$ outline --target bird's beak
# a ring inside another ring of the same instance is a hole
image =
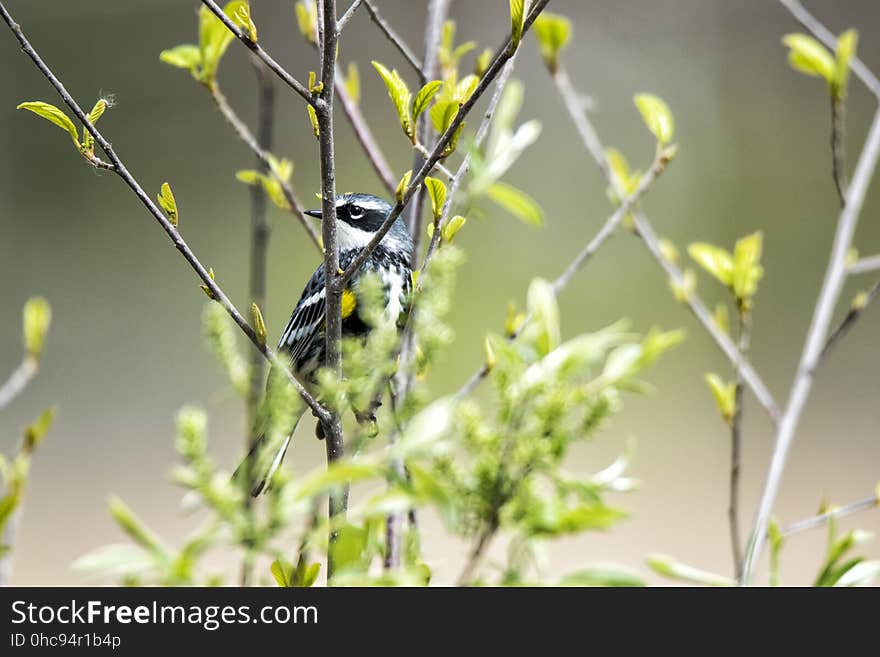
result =
[[[309,216],[314,217],[319,219],[322,218],[322,210],[306,210],[304,213]]]

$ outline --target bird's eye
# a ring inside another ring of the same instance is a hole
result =
[[[351,205],[349,208],[349,216],[353,219],[358,219],[362,218],[365,212],[363,208],[357,205]]]

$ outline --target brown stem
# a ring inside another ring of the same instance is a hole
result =
[[[743,564],[743,546],[739,521],[740,478],[741,472],[742,421],[745,385],[741,375],[737,374],[735,394],[735,411],[731,423],[731,457],[729,487],[729,496],[728,517],[735,576],[738,580],[741,576]],[[751,327],[750,317],[747,310],[740,308],[738,312],[738,348],[740,353],[745,355],[749,347]]]

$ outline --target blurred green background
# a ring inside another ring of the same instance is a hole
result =
[[[14,450],[22,427],[50,402],[59,406],[58,420],[35,463],[15,553],[15,584],[77,584],[70,562],[95,546],[123,539],[105,511],[108,493],[120,494],[159,533],[178,539],[196,522],[179,511],[179,493],[166,478],[174,462],[173,416],[183,403],[200,403],[210,411],[210,436],[217,459],[231,468],[241,452],[243,412],[201,337],[202,293],[193,274],[130,191],[111,173],[94,171],[78,157],[61,131],[14,107],[23,100],[61,102],[4,29],[0,48],[0,372],[10,372],[20,360],[21,305],[32,294],[46,295],[55,317],[41,374],[26,393],[0,415],[0,451]],[[630,100],[636,91],[656,92],[672,106],[677,122],[678,159],[649,194],[644,207],[659,232],[683,247],[698,238],[730,247],[739,235],[764,230],[766,275],[756,301],[752,358],[779,402],[784,403],[829,252],[838,206],[830,174],[828,102],[823,84],[790,71],[780,37],[799,28],[780,4],[766,0],[554,0],[549,8],[573,18],[576,34],[564,58],[576,86],[590,96],[599,135],[641,167],[649,163],[654,145]],[[171,180],[181,210],[181,232],[240,308],[247,308],[248,190],[233,179],[236,169],[252,167],[252,156],[225,125],[204,90],[185,73],[158,62],[159,50],[196,39],[196,0],[9,0],[7,5],[50,66],[85,107],[107,92],[119,101],[100,126],[147,191]],[[636,239],[623,233],[611,241],[560,298],[566,334],[570,336],[628,316],[640,331],[655,324],[688,329],[688,341],[650,373],[655,393],[627,399],[625,410],[598,439],[577,449],[571,470],[592,471],[605,466],[633,436],[638,443],[632,474],[642,481],[639,491],[614,500],[633,515],[609,534],[591,534],[553,546],[551,571],[562,572],[591,561],[614,561],[641,569],[645,553],[664,552],[705,569],[731,571],[726,520],[729,438],[702,379],[705,371],[731,372],[724,359],[685,309],[675,303],[659,268]],[[602,179],[577,139],[529,36],[515,73],[527,86],[521,120],[540,118],[544,134],[506,178],[540,201],[548,217],[544,229],[533,229],[489,205],[486,218],[470,222],[457,239],[468,254],[452,319],[458,338],[432,379],[437,393],[455,389],[480,361],[484,332],[501,328],[508,300],[521,301],[532,276],[555,276],[610,213]],[[776,512],[786,523],[813,514],[823,496],[840,503],[868,496],[880,477],[878,312],[872,308],[821,370],[793,450]],[[398,173],[409,168],[411,157],[371,58],[395,66],[413,83],[406,66],[361,10],[345,32],[339,59],[361,63],[364,111]],[[267,320],[271,335],[277,336],[318,258],[294,220],[274,209]],[[304,200],[318,189],[317,149],[301,99],[279,86],[276,152],[295,160],[294,185]],[[252,0],[263,45],[301,80],[317,58],[297,34],[292,1]],[[808,4],[833,30],[860,29],[859,56],[880,72],[880,7],[869,0],[817,0]],[[746,397],[743,524],[751,523],[772,442],[768,420],[752,398]],[[507,31],[507,1],[456,1],[451,11],[464,38],[494,48]],[[246,50],[233,42],[221,68],[220,81],[230,101],[254,125],[256,87]],[[338,188],[381,193],[380,187],[341,115],[337,127]],[[807,583],[820,564],[823,532],[792,538],[783,561],[783,581]],[[377,4],[410,44],[422,48],[425,2],[383,0]],[[429,522],[424,543],[441,583],[453,575],[465,551]],[[847,145],[854,162],[875,105],[857,81],[852,82]],[[855,241],[864,255],[880,252],[880,196],[874,184]],[[322,463],[322,446],[303,434],[287,459],[300,473]],[[713,281],[701,276],[699,291],[711,306],[725,295]],[[845,524],[880,530],[880,513],[868,512]],[[845,300],[874,281],[864,276],[848,284]]]

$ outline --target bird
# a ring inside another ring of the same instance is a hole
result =
[[[343,304],[342,336],[367,336],[369,326],[358,312],[357,291],[359,279],[371,273],[378,275],[385,293],[384,318],[400,327],[409,310],[413,283],[411,264],[413,240],[402,218],[398,217],[365,262],[353,276],[345,290],[354,295],[354,305]],[[306,284],[285,328],[280,337],[276,350],[280,358],[287,363],[295,377],[308,388],[315,385],[317,372],[325,361],[325,267],[321,262]],[[347,269],[366,248],[394,208],[382,198],[366,193],[347,193],[335,198],[340,269]],[[265,448],[266,434],[259,434],[248,454],[232,476],[236,479],[245,467],[251,471],[252,494],[255,498],[264,490],[281,464],[297,425],[304,414],[304,409],[264,471],[255,470],[258,459]],[[322,219],[322,210],[308,210],[306,215]],[[323,435],[319,421],[316,433],[320,439]],[[267,386],[273,382],[270,374]]]

